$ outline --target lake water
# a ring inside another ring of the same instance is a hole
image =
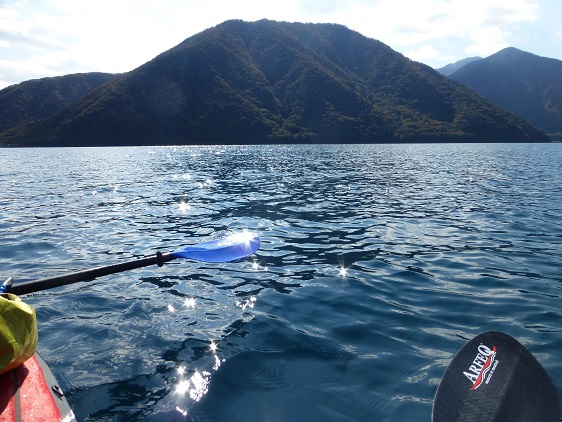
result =
[[[440,379],[454,354],[471,338],[484,331],[500,330],[518,339],[537,357],[562,392],[562,144],[526,145],[521,144],[447,145],[259,146],[26,149],[0,149],[0,277],[12,276],[20,282],[116,263],[245,230],[256,231],[263,241],[256,255],[234,263],[215,264],[176,260],[161,267],[149,267],[25,296],[37,311],[40,334],[39,350],[59,380],[79,420],[96,421],[373,421],[430,420],[433,397]]]

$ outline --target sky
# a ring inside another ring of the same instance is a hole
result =
[[[281,1],[257,0],[0,0],[0,89],[26,80],[86,72],[122,73],[132,70],[193,35],[230,19],[253,21],[264,19],[293,22],[337,23],[384,43],[409,58],[436,68],[473,56],[486,57],[506,47],[513,47],[542,56],[562,60],[562,0],[285,0]]]

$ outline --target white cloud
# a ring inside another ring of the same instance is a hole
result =
[[[413,2],[406,0],[382,0],[361,6],[359,12],[360,18],[355,19],[348,13],[343,19],[354,23],[349,26],[370,37],[378,39],[415,60],[430,60],[434,63],[444,65],[452,58],[463,59],[462,54],[481,55],[488,55],[510,44],[510,39],[515,29],[526,23],[537,21],[538,0],[512,0],[508,2],[501,0],[432,0]]]
[[[405,56],[411,59],[419,62],[426,63],[435,59],[440,56],[440,52],[431,45],[425,44],[418,48],[413,50],[409,50],[404,52]]]

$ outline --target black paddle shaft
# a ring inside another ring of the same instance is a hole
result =
[[[155,255],[146,257],[135,260],[129,261],[108,266],[100,267],[53,277],[12,285],[8,292],[18,295],[26,294],[79,282],[92,280],[98,277],[117,273],[152,265],[157,265],[161,266],[165,263],[176,258],[170,253],[158,253]]]

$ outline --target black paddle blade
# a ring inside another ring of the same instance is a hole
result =
[[[530,352],[516,340],[506,334],[498,332],[486,332],[469,341],[455,356],[448,367],[438,387],[433,405],[432,422],[473,421],[508,421],[512,422],[523,421],[547,421],[560,422],[560,404],[556,389],[545,370]]]

